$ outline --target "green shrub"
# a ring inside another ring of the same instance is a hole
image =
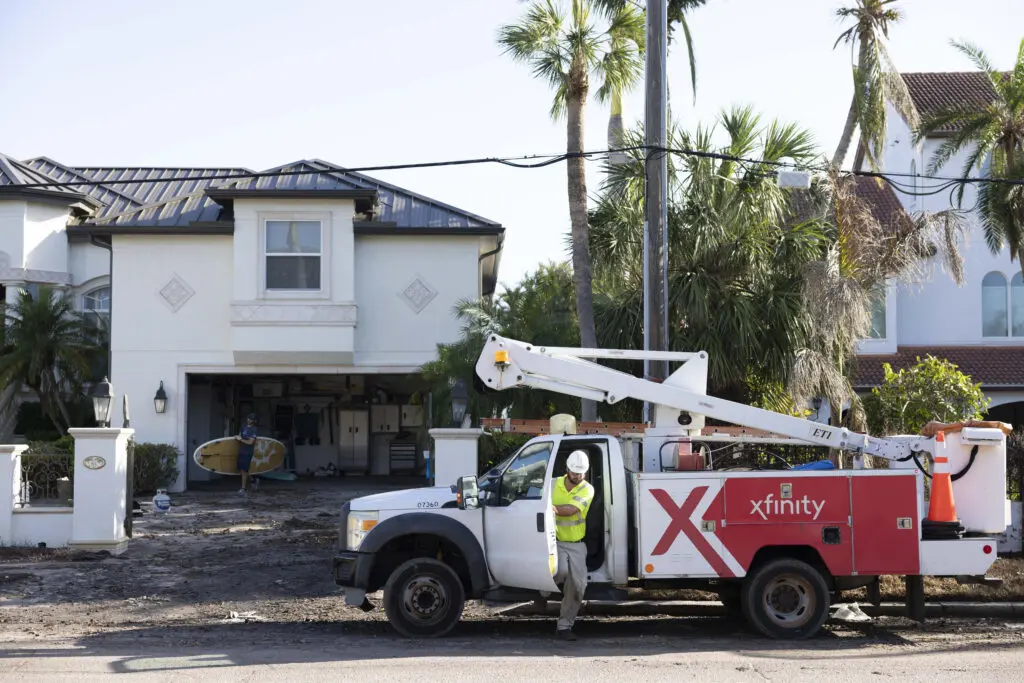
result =
[[[903,434],[917,434],[930,421],[950,422],[981,418],[989,403],[981,388],[949,361],[928,355],[924,360],[918,358],[915,366],[895,372],[888,363],[883,365],[885,376],[881,385],[874,388],[864,400],[870,431],[880,435]]]
[[[56,431],[51,429],[49,430],[35,430],[23,433],[26,442],[31,443],[35,442],[46,443],[51,443],[57,441],[61,438],[59,433]]]
[[[158,489],[168,487],[178,476],[177,460],[181,452],[174,446],[170,444],[146,443],[137,443],[135,447],[134,462],[134,476],[133,480],[134,494],[154,492]]]

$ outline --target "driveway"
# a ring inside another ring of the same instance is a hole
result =
[[[72,673],[140,672],[143,680],[298,680],[334,680],[358,674],[361,681],[414,678],[418,680],[486,679],[533,680],[549,676],[553,661],[573,668],[573,675],[595,680],[620,680],[635,673],[651,680],[686,677],[738,680],[843,678],[966,679],[968,675],[1004,679],[1024,668],[1024,624],[999,620],[936,619],[920,625],[901,618],[879,618],[869,625],[830,623],[815,639],[795,645],[764,640],[742,625],[717,617],[582,617],[577,643],[554,643],[552,618],[504,616],[476,602],[468,604],[463,621],[448,639],[412,642],[395,636],[380,610],[368,613],[345,607],[330,574],[330,559],[337,539],[338,509],[343,501],[380,488],[357,480],[325,479],[287,483],[268,481],[246,501],[227,488],[177,494],[169,514],[138,517],[129,550],[118,558],[54,551],[0,551],[0,680],[88,680]]]

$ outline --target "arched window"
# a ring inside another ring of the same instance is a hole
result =
[[[1021,272],[1017,272],[1013,277],[1011,281],[1011,314],[1012,336],[1017,337],[1024,337],[1024,277]]]
[[[111,291],[109,287],[102,287],[87,292],[83,297],[83,308],[85,312],[105,316],[110,314],[110,297]]]
[[[1007,280],[1003,274],[994,271],[985,275],[982,282],[982,303],[983,337],[1004,337],[1008,336]]]
[[[871,305],[870,311],[871,313],[871,328],[869,334],[869,338],[874,339],[887,339],[886,318],[886,286],[883,284],[872,289],[870,297]]]

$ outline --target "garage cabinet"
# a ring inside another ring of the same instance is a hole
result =
[[[372,405],[370,411],[370,416],[373,433],[397,433],[400,429],[400,407],[396,405]]]
[[[369,454],[370,416],[367,411],[353,411],[341,410],[340,415],[339,444],[339,469],[346,471],[367,471],[369,464]]]

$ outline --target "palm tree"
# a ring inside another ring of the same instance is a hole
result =
[[[834,166],[828,175],[817,180],[814,187],[817,209],[828,240],[826,250],[805,269],[802,292],[805,321],[803,344],[797,351],[788,385],[791,395],[798,402],[817,396],[826,398],[838,425],[843,403],[850,402],[847,424],[857,430],[867,429],[863,407],[848,380],[850,365],[856,354],[857,343],[870,334],[872,298],[883,293],[889,281],[916,282],[925,275],[924,263],[940,251],[951,275],[958,286],[964,282],[963,261],[958,247],[964,231],[963,215],[955,210],[909,215],[902,213],[891,219],[879,216],[863,192],[867,184],[885,182],[874,178],[840,177]]]
[[[912,130],[918,123],[918,116],[903,78],[894,66],[882,40],[888,38],[889,25],[901,20],[902,14],[890,6],[897,0],[856,0],[856,6],[837,9],[836,14],[841,17],[854,19],[854,24],[845,30],[835,42],[834,47],[843,41],[851,46],[851,59],[856,51],[856,62],[853,68],[854,93],[842,136],[831,164],[839,169],[847,155],[855,128],[859,124],[861,131],[861,142],[867,158],[873,169],[877,170],[886,132],[886,103],[890,102],[906,120]]]
[[[41,286],[37,299],[25,291],[20,292],[17,302],[5,311],[5,344],[0,353],[0,386],[14,382],[26,385],[37,395],[41,406],[60,434],[64,435],[73,422],[65,397],[74,394],[74,387],[81,377],[87,375],[95,359],[97,345],[89,326],[76,314],[69,298],[47,286]]]
[[[749,381],[753,376],[785,379],[800,334],[802,269],[821,251],[823,238],[814,221],[787,222],[791,213],[790,196],[776,186],[769,163],[786,158],[809,164],[816,156],[809,132],[777,121],[765,122],[750,108],[737,107],[721,113],[717,127],[698,126],[695,133],[682,132],[673,124],[670,134],[671,146],[757,159],[754,163],[739,163],[700,156],[669,157],[669,276],[670,346],[673,350],[709,352],[709,391],[746,401]],[[642,151],[632,152],[628,164],[610,167],[601,200],[592,214],[592,237],[600,339],[613,348],[641,348],[643,333],[643,196],[644,156]],[[629,141],[643,140],[642,126],[628,133]],[[722,147],[713,143],[719,128],[724,130],[726,142]]]
[[[668,42],[671,47],[674,37],[674,31],[677,24],[683,31],[689,61],[692,91],[695,101],[696,93],[696,65],[692,37],[686,18],[686,13],[704,5],[707,0],[668,0],[667,12]],[[622,91],[613,91],[611,99],[611,108],[608,129],[608,145],[610,149],[620,148],[624,139],[624,129],[622,117]],[[622,9],[628,4],[634,4],[634,0],[593,0],[595,5],[610,14]],[[629,156],[621,152],[613,155],[613,163],[623,163]]]
[[[616,91],[625,91],[637,84],[642,72],[641,56],[644,43],[644,23],[642,15],[635,5],[625,5],[611,15],[607,26],[602,31],[591,19],[592,3],[587,0],[571,0],[571,10],[568,17],[554,0],[537,0],[530,5],[521,23],[502,27],[497,40],[514,59],[532,66],[534,75],[547,81],[556,91],[550,114],[556,121],[564,115],[567,121],[567,183],[572,239],[572,260],[580,341],[584,347],[596,347],[596,337],[588,237],[587,195],[584,157],[584,114],[592,76],[601,81],[595,95],[604,102]],[[596,403],[587,399],[582,406],[582,418],[586,421],[597,420]]]
[[[915,143],[941,129],[951,127],[956,128],[936,150],[931,160],[928,172],[934,174],[962,150],[973,147],[963,166],[962,176],[967,178],[972,170],[979,169],[988,161],[990,178],[1006,180],[1024,180],[1024,39],[1020,44],[1014,70],[1005,74],[994,69],[986,55],[973,45],[951,42],[955,47],[965,54],[986,77],[993,90],[993,100],[982,108],[963,105],[945,107],[923,121],[915,132]],[[985,238],[992,253],[998,253],[1006,245],[1012,258],[1017,258],[1024,273],[1024,185],[1008,183],[980,183],[978,191],[978,205]],[[960,184],[958,191],[958,204],[962,205],[965,184]]]

